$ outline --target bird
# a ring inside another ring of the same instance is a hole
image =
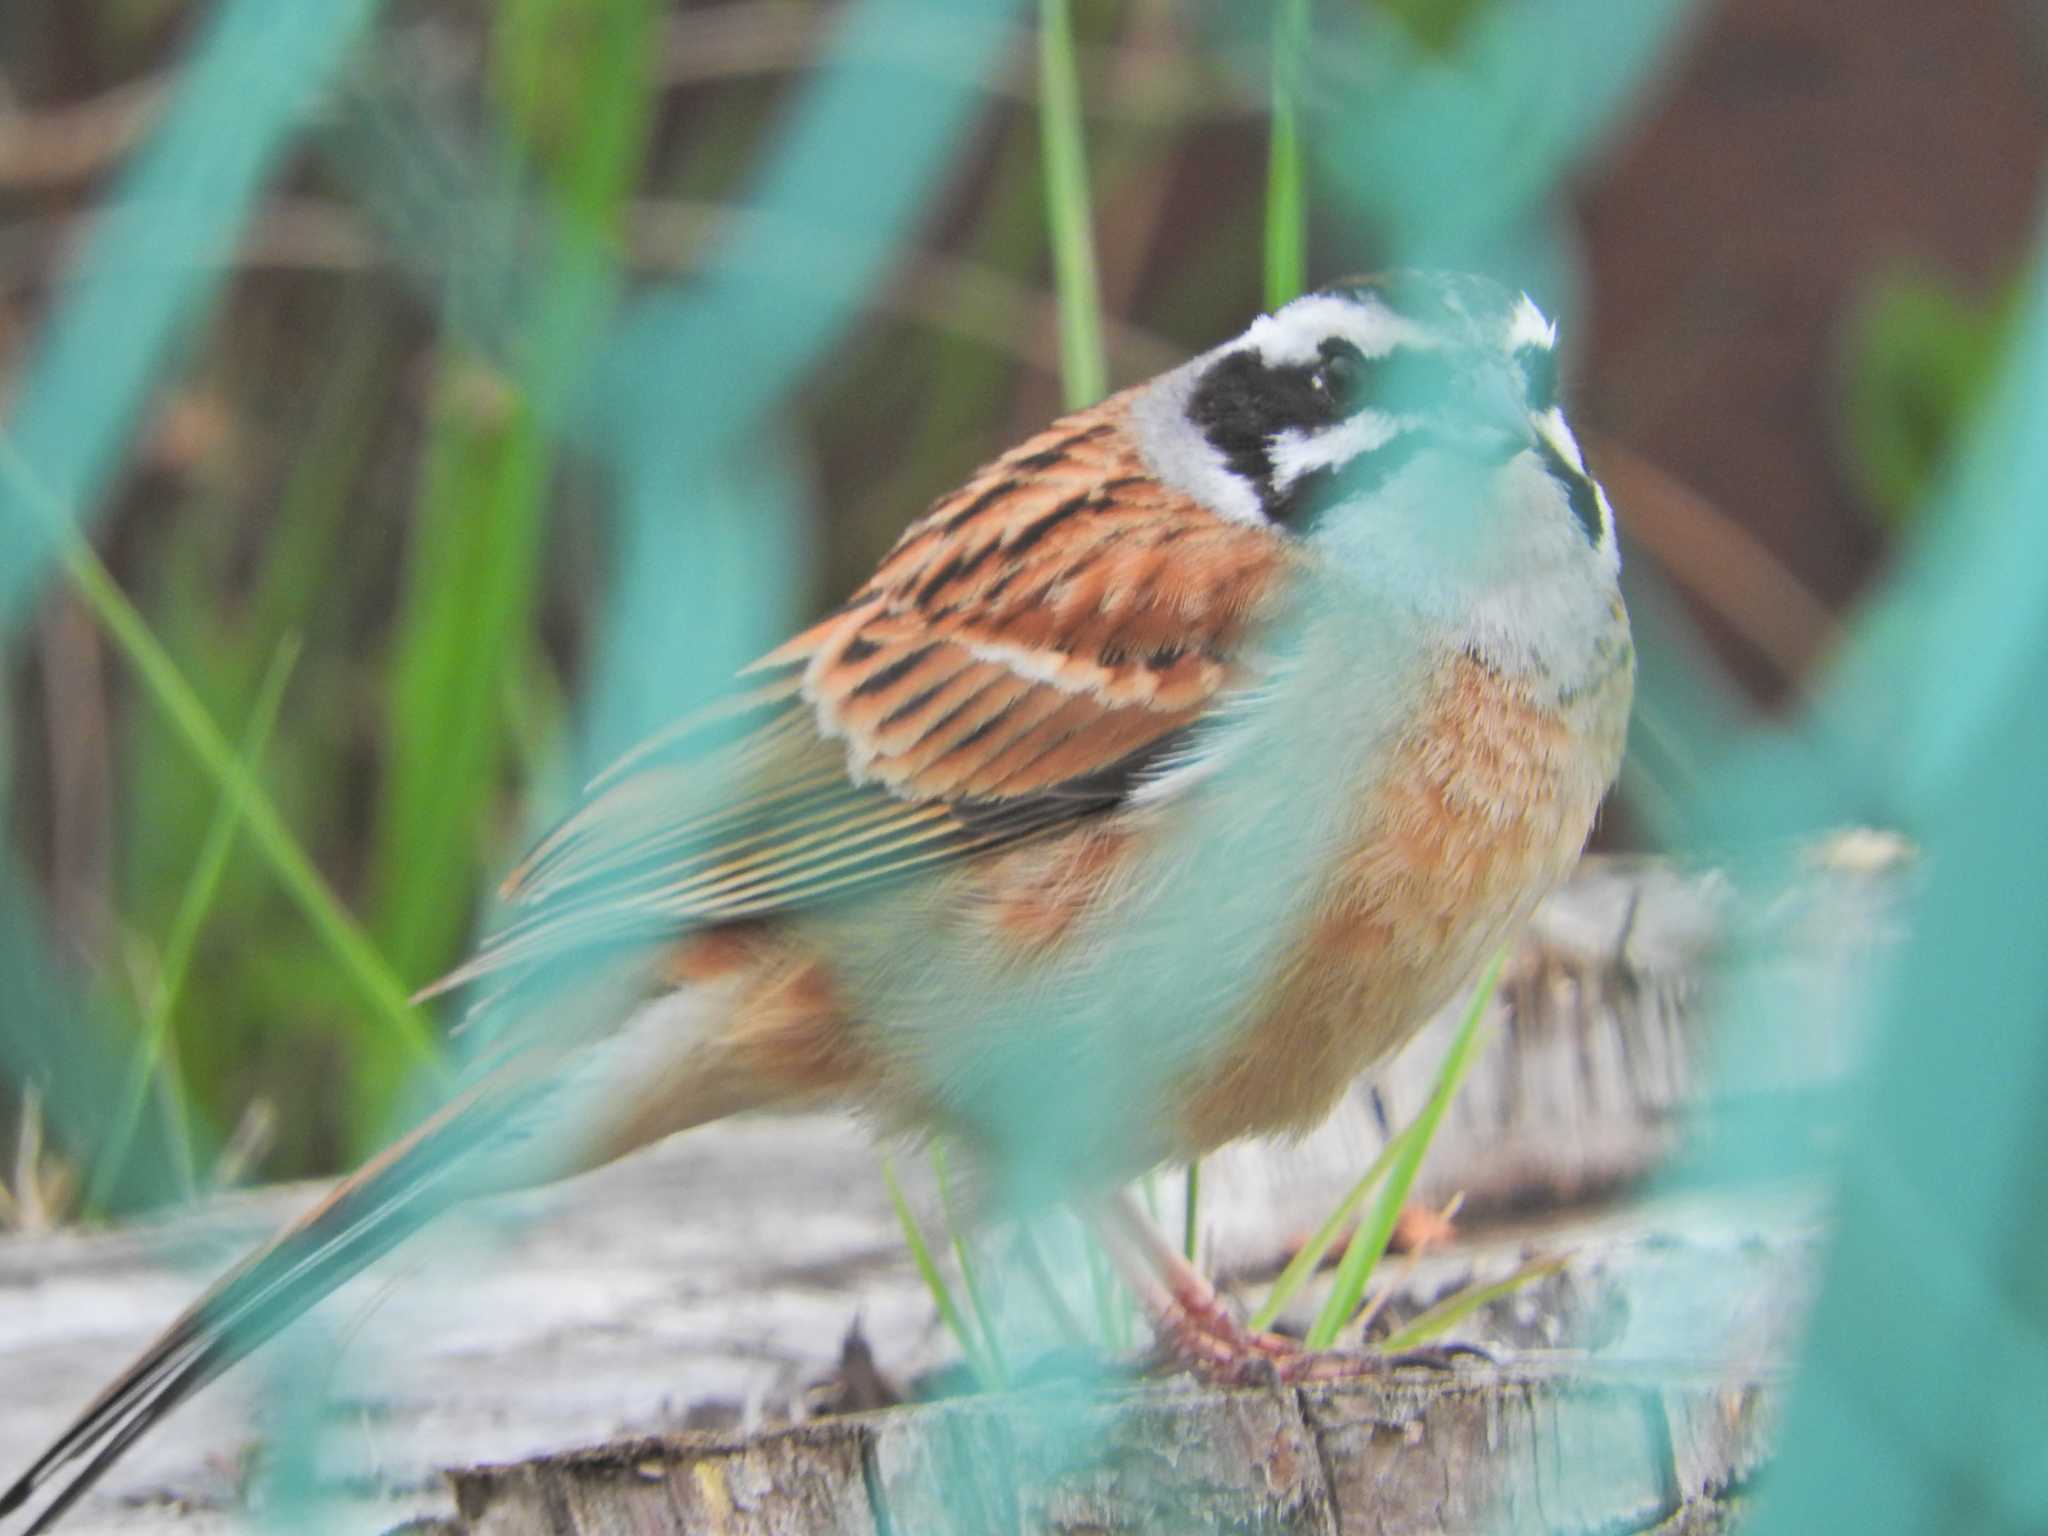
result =
[[[1527,295],[1475,274],[1403,270],[1333,282],[1253,319],[1240,335],[1030,435],[928,506],[845,603],[743,671],[727,698],[645,743],[599,778],[503,882],[508,920],[422,998],[466,990],[476,1046],[446,1103],[203,1294],[0,1495],[3,1517],[70,1472],[30,1529],[45,1530],[147,1429],[298,1314],[458,1200],[577,1173],[725,1115],[771,1107],[842,1105],[895,1132],[956,1137],[1017,1197],[1078,1203],[1191,1362],[1222,1371],[1259,1352],[1291,1369],[1287,1345],[1246,1333],[1201,1279],[1114,1189],[1134,1173],[1248,1136],[1304,1132],[1462,986],[1576,862],[1621,764],[1635,678],[1614,513],[1562,413],[1556,327]]]

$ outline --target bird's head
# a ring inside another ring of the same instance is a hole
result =
[[[1611,603],[1619,560],[1612,507],[1591,474],[1559,405],[1556,331],[1532,300],[1483,277],[1427,271],[1332,283],[1254,321],[1242,335],[1160,378],[1135,408],[1141,438],[1159,473],[1225,517],[1264,524],[1306,545],[1378,598],[1405,602],[1453,626],[1475,625],[1508,651],[1543,645],[1549,630]]]

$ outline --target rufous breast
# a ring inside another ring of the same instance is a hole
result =
[[[1588,686],[1553,702],[1539,688],[1462,654],[1445,659],[1418,719],[1361,793],[1347,846],[1337,849],[1270,986],[1261,988],[1258,1015],[1222,1055],[1188,1075],[1180,1118],[1181,1152],[1192,1155],[1248,1134],[1304,1131],[1320,1121],[1354,1076],[1407,1041],[1574,866],[1620,762],[1633,681],[1632,653],[1618,599],[1610,666]]]

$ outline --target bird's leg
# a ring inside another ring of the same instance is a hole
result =
[[[1090,1203],[1088,1215],[1123,1278],[1153,1318],[1159,1345],[1167,1360],[1209,1381],[1225,1384],[1322,1381],[1355,1378],[1406,1365],[1448,1370],[1459,1358],[1493,1359],[1486,1351],[1467,1345],[1428,1346],[1391,1354],[1370,1350],[1312,1350],[1285,1336],[1249,1329],[1235,1317],[1210,1283],[1169,1243],[1125,1191]]]
[[[1095,1229],[1126,1283],[1151,1315],[1160,1344],[1169,1357],[1209,1380],[1240,1381],[1291,1375],[1290,1365],[1305,1358],[1296,1342],[1277,1335],[1249,1330],[1238,1320],[1208,1281],[1166,1240],[1125,1191],[1092,1202],[1089,1211]]]

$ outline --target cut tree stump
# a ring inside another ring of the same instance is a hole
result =
[[[327,1528],[371,1532],[450,1517],[443,1470],[674,1430],[770,1431],[756,1460],[814,1443],[856,1446],[865,1491],[873,1447],[908,1446],[922,1415],[957,1437],[992,1411],[976,1399],[881,1420],[779,1429],[809,1412],[808,1387],[835,1374],[843,1338],[856,1319],[885,1376],[911,1382],[953,1356],[904,1247],[869,1139],[840,1116],[722,1122],[568,1185],[461,1212],[364,1277],[152,1433],[65,1525],[66,1532],[227,1533],[267,1528],[247,1507],[248,1456],[282,1431],[281,1413],[323,1403],[313,1477],[332,1497]],[[1785,1357],[1811,1284],[1818,1224],[1810,1199],[1758,1210],[1675,1202],[1599,1206],[1653,1168],[1698,1100],[1698,1063],[1711,1031],[1699,1006],[1709,957],[1732,922],[1772,935],[1775,993],[1796,998],[1811,1026],[1779,1046],[1789,1073],[1836,1073],[1855,1046],[1854,998],[1895,921],[1897,879],[1830,857],[1806,886],[1759,912],[1718,877],[1685,875],[1652,861],[1594,862],[1540,911],[1507,976],[1490,1039],[1432,1150],[1417,1197],[1438,1202],[1463,1189],[1472,1221],[1460,1241],[1409,1269],[1391,1310],[1408,1315],[1469,1280],[1504,1277],[1533,1251],[1567,1256],[1564,1272],[1482,1313],[1468,1334],[1511,1359],[1579,1340],[1598,1346],[1597,1370],[1702,1369],[1758,1382]],[[304,1187],[225,1196],[193,1210],[110,1231],[17,1235],[0,1242],[0,1473],[33,1454],[221,1267],[321,1193]],[[1455,1019],[1454,1007],[1302,1143],[1235,1146],[1204,1164],[1205,1259],[1243,1298],[1421,1103]],[[1413,1423],[1438,1444],[1478,1387],[1462,1377],[1288,1397],[1328,1464],[1344,1410],[1443,1401]],[[1203,1403],[1264,1401],[1163,1389],[1160,1410],[1192,1432]],[[509,1488],[523,1473],[457,1474],[466,1489]],[[1179,1179],[1159,1180],[1163,1221],[1177,1229]],[[901,1168],[936,1221],[921,1158]],[[1667,1497],[1660,1520],[1710,1520]],[[1547,1377],[1541,1393],[1581,1391]]]
[[[1304,1536],[1423,1536],[1427,1533],[1700,1532],[1719,1530],[1763,1458],[1774,1391],[1760,1384],[1686,1384],[1609,1374],[1517,1370],[1402,1371],[1361,1383],[1300,1389],[1211,1389],[1172,1384],[1077,1399],[1034,1393],[856,1415],[744,1438],[698,1435],[637,1441],[454,1474],[457,1515],[432,1527],[439,1536],[887,1536],[1091,1536],[1258,1532]]]

